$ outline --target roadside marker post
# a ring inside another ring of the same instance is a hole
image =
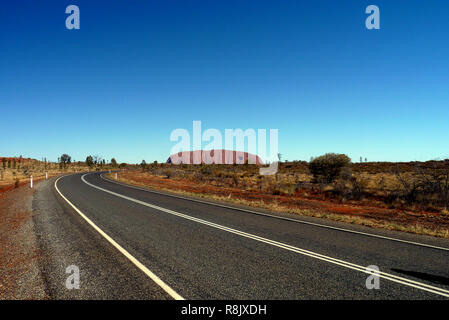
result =
[[[30,176],[30,187],[33,188],[33,176]]]
[[[118,173],[116,171],[115,176],[116,181],[118,178]]]
[[[45,177],[46,181],[48,178],[48,172],[46,170]]]

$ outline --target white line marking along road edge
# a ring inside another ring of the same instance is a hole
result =
[[[140,204],[147,207],[189,220],[222,230],[274,246],[297,253],[347,268],[372,275],[373,270],[367,270],[366,267],[310,251],[272,240],[248,233],[235,229],[227,227],[204,220],[151,204],[126,196],[114,192],[94,185],[86,181],[84,177],[89,174],[85,174],[81,176],[81,180],[86,184],[92,187],[115,196]],[[449,298],[449,290],[437,287],[384,272],[380,271],[376,271],[376,275],[384,279],[421,290],[439,295]]]
[[[183,300],[185,299],[176,292],[168,285],[164,282],[156,275],[152,272],[132,255],[109,236],[96,225],[85,215],[64,196],[58,188],[57,185],[58,181],[64,177],[61,177],[56,180],[54,185],[56,190],[59,194],[69,205],[101,235],[136,266],[142,271],[158,285],[168,294],[175,300]]]
[[[393,241],[431,248],[439,250],[449,251],[449,248],[441,247],[428,244],[411,241],[395,238],[348,229],[331,226],[323,224],[310,222],[298,219],[291,218],[273,215],[251,210],[215,203],[210,202],[197,199],[194,199],[176,195],[160,192],[130,185],[112,180],[103,176],[101,173],[100,176],[103,180],[120,185],[148,192],[181,199],[215,206],[234,210],[278,219],[309,225],[325,228],[331,229],[339,231],[351,233],[388,240]]]

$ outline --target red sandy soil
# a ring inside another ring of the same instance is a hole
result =
[[[11,181],[8,182],[0,181],[0,194],[6,192],[7,192],[16,188],[15,186],[15,182],[11,182]],[[19,187],[26,186],[30,186],[30,179],[20,179],[18,186]],[[36,183],[46,178],[44,177],[46,176],[43,176],[39,177],[34,177],[33,179],[33,183]],[[49,174],[49,178],[53,176]]]
[[[10,161],[16,160],[16,162],[21,161],[21,163],[28,163],[32,161],[34,159],[28,158],[12,157],[0,157],[0,164],[3,158],[4,159],[6,160],[4,161],[12,160]]]
[[[21,187],[10,191],[0,193],[0,299],[45,299],[46,295],[44,290],[45,286],[39,272],[38,263],[39,251],[33,229],[32,214],[32,197],[35,190],[28,187]]]
[[[433,230],[449,230],[449,215],[445,215],[433,212],[421,212],[399,209],[391,209],[384,207],[374,201],[370,204],[365,201],[361,204],[357,204],[353,201],[349,203],[337,203],[339,202],[320,199],[310,199],[310,195],[306,198],[300,191],[292,195],[275,195],[252,191],[247,191],[236,188],[220,187],[209,184],[202,184],[188,180],[174,179],[170,179],[139,172],[123,172],[118,174],[123,181],[146,186],[157,189],[163,189],[188,192],[195,194],[206,194],[227,197],[230,195],[234,199],[239,199],[276,205],[281,212],[290,209],[301,210],[323,214],[334,214],[362,218],[383,223],[388,222],[403,226],[418,226]]]

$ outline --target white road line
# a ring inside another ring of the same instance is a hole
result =
[[[92,187],[115,196],[140,204],[147,207],[151,208],[202,224],[231,233],[235,234],[274,246],[297,253],[334,264],[364,273],[372,274],[372,271],[368,271],[365,266],[355,264],[342,260],[310,251],[272,240],[214,223],[201,219],[197,218],[145,202],[99,187],[88,182],[83,178],[88,174],[84,174],[81,178],[83,182]],[[449,290],[437,287],[391,274],[380,271],[376,274],[380,277],[390,281],[442,296],[449,297]]]
[[[84,214],[65,197],[58,188],[57,185],[58,181],[63,177],[61,177],[56,180],[54,185],[56,190],[59,194],[79,215],[85,220],[99,233],[121,253],[127,258],[142,271],[158,285],[169,295],[176,300],[184,300],[184,298],[177,293],[168,285],[164,282],[156,275],[140,262],[126,250],[122,247],[96,225]]]
[[[103,180],[124,186],[148,192],[181,199],[215,206],[230,209],[249,213],[264,216],[298,223],[320,227],[329,229],[372,237],[393,241],[405,243],[413,245],[431,248],[439,250],[449,251],[449,248],[441,247],[428,244],[411,241],[395,238],[385,236],[342,228],[327,225],[323,224],[315,223],[302,220],[278,216],[241,208],[214,203],[197,199],[193,199],[185,197],[156,191],[138,187],[127,184],[122,183],[103,177],[103,173],[99,175]]]

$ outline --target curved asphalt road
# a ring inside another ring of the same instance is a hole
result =
[[[119,298],[172,299],[170,295],[120,252],[81,217],[81,213],[181,297],[188,299],[447,299],[449,295],[449,250],[421,246],[268,217],[145,191],[105,180],[97,173],[68,175],[58,180],[56,186],[65,199],[54,188],[53,181],[38,187],[34,206],[37,211],[48,210],[35,221],[41,235],[42,251],[58,252],[59,260],[49,257],[45,266],[50,295],[57,298]],[[449,248],[449,241],[346,225],[315,219],[307,219],[323,224],[330,225]],[[61,269],[73,261],[79,265],[81,272],[81,290],[60,289],[61,282],[66,276]],[[377,265],[386,278],[380,278],[380,289],[368,290],[365,284],[368,274],[362,272],[369,265]],[[79,211],[75,210],[66,200],[70,201]],[[54,276],[55,268],[59,268],[59,274]]]

